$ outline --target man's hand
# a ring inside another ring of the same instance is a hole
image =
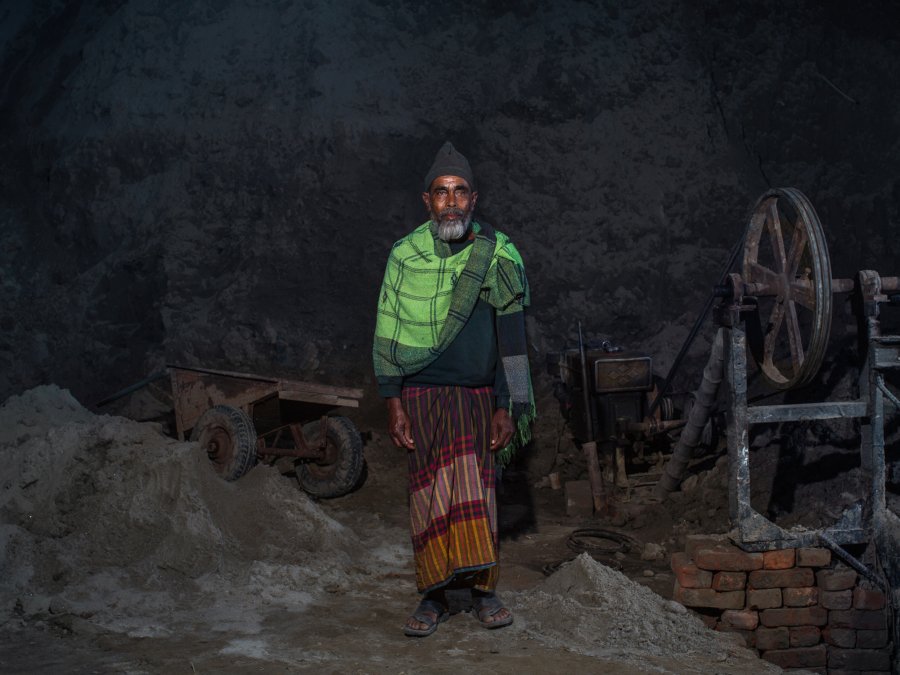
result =
[[[510,442],[514,433],[515,428],[507,410],[503,408],[499,408],[493,413],[491,424],[491,451],[499,450],[507,446]]]
[[[411,422],[409,417],[403,406],[400,398],[395,397],[387,399],[389,419],[389,433],[394,444],[399,448],[404,448],[412,451],[415,447],[413,439],[411,435]]]

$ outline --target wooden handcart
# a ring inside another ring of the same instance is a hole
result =
[[[354,423],[346,417],[329,414],[338,408],[359,406],[363,390],[246,373],[169,365],[166,369],[99,402],[98,408],[150,386],[159,391],[161,383],[166,390],[163,394],[171,399],[171,410],[174,414],[174,433],[181,440],[188,439],[199,442],[206,452],[214,469],[226,480],[238,480],[258,462],[274,464],[285,474],[295,475],[301,487],[315,497],[336,497],[351,491],[361,481],[364,465],[361,437]]]

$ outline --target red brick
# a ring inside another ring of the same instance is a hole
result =
[[[835,647],[828,647],[828,669],[845,669],[890,671],[890,651],[886,649],[882,650],[854,649],[842,649]]]
[[[886,619],[884,611],[848,610],[834,610],[830,612],[829,623],[832,627],[839,628],[850,628],[860,630],[881,630],[886,628]]]
[[[790,644],[791,647],[806,647],[818,644],[821,640],[821,631],[818,627],[812,626],[796,626],[789,628]]]
[[[757,628],[759,621],[758,611],[753,610],[724,610],[721,619],[723,623],[734,628],[751,631]]]
[[[846,628],[838,628],[831,626],[827,626],[823,631],[823,636],[826,642],[830,645],[845,648],[852,648],[856,646],[857,638],[857,631]]]
[[[685,552],[689,559],[693,560],[695,552],[699,548],[713,548],[718,545],[728,545],[727,538],[722,535],[687,535],[685,539]]]
[[[719,544],[714,547],[706,548],[699,548],[694,551],[693,558],[695,564],[702,569],[718,571],[743,571],[760,570],[763,565],[763,558],[761,553],[751,553],[745,552],[735,546],[724,544]]]
[[[806,607],[814,605],[818,603],[819,590],[814,587],[805,587],[801,588],[785,588],[782,590],[783,604],[789,607]]]
[[[748,589],[747,594],[747,607],[753,609],[765,609],[782,607],[782,590],[777,588],[759,590],[753,589]]]
[[[816,573],[817,585],[824,590],[833,591],[852,589],[856,583],[858,574],[855,571],[847,568],[837,568],[833,569],[820,570]]]
[[[858,587],[853,590],[853,608],[863,610],[876,610],[883,609],[885,605],[885,595],[881,591]]]
[[[820,607],[809,607],[805,608],[784,608],[768,609],[760,611],[760,621],[765,627],[810,625],[817,626],[822,626],[828,623],[828,611]]]
[[[866,649],[878,649],[888,646],[888,630],[861,630],[857,632],[856,647]]]
[[[671,556],[671,568],[678,582],[682,588],[710,588],[712,582],[713,576],[711,572],[705,570],[701,570],[694,565],[685,553],[677,552]]]
[[[840,610],[851,609],[853,598],[852,591],[848,589],[840,591],[822,591],[819,595],[819,604],[827,609]]]
[[[750,586],[757,589],[778,587],[782,588],[789,587],[808,587],[814,585],[814,575],[811,569],[807,568],[794,568],[785,570],[762,570],[752,571],[749,576],[748,581]]]
[[[713,575],[711,587],[715,590],[722,591],[727,591],[744,590],[746,584],[747,574],[744,572],[733,572],[723,571],[718,572]]]
[[[770,650],[763,653],[761,657],[783,668],[800,668],[821,666],[825,666],[827,662],[827,653],[825,644],[810,647],[776,650]]]
[[[688,607],[701,607],[723,609],[743,609],[745,601],[745,593],[742,591],[718,592],[711,589],[701,589],[683,588],[676,582],[673,596],[676,601]]]
[[[794,549],[781,549],[783,550],[767,551],[763,553],[763,569],[772,570],[779,570],[792,568],[795,564],[795,553]]]
[[[682,552],[673,552],[670,558],[670,569],[677,574],[679,569],[689,564],[692,564],[686,553]]]
[[[829,565],[831,561],[831,550],[823,548],[801,548],[796,550],[796,565],[799,567],[825,567]]]
[[[785,627],[770,628],[760,627],[756,630],[757,642],[757,648],[762,651],[774,649],[787,649],[790,645],[790,636],[789,629]]]

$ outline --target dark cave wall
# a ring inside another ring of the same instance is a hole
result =
[[[372,385],[369,358],[375,299],[389,245],[425,218],[418,195],[422,175],[443,139],[449,138],[471,158],[479,183],[481,216],[511,234],[525,257],[535,296],[529,325],[537,372],[543,351],[561,346],[581,318],[590,337],[602,335],[657,355],[662,370],[672,358],[744,223],[749,204],[769,185],[796,185],[812,199],[827,229],[836,274],[849,275],[862,266],[889,271],[895,257],[900,187],[897,176],[898,42],[888,31],[898,12],[865,2],[852,12],[808,2],[788,8],[774,2],[732,7],[713,2],[471,3],[461,7],[385,1],[340,4],[258,1],[40,3],[7,20],[0,75],[0,120],[5,161],[0,182],[0,283],[6,299],[0,310],[0,396],[43,382],[58,382],[89,402],[169,362],[278,373],[338,383]],[[705,358],[702,338],[687,369]]]
[[[832,3],[789,5],[762,2],[733,13],[726,5],[706,4],[693,26],[702,28],[704,57],[713,86],[713,95],[728,134],[749,163],[756,163],[760,188],[792,184],[804,191],[815,205],[828,236],[835,276],[850,276],[863,267],[889,271],[898,251],[892,240],[900,215],[900,182],[898,178],[898,92],[892,84],[900,75],[900,33],[897,29],[898,9],[896,3]]]

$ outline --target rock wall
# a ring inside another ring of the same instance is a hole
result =
[[[64,3],[45,0],[0,9],[0,149],[5,159],[0,174],[0,397],[52,380],[90,402],[170,362],[266,372],[368,387],[374,394],[369,357],[375,298],[389,244],[425,218],[418,195],[422,175],[439,145],[449,137],[471,158],[479,181],[481,216],[511,234],[523,253],[535,292],[529,327],[534,359],[574,338],[577,319],[584,321],[588,339],[603,336],[652,353],[664,373],[744,224],[747,207],[767,185],[793,185],[808,193],[826,225],[838,275],[863,267],[886,269],[895,257],[900,183],[896,169],[899,95],[894,82],[900,47],[888,27],[896,24],[897,6],[865,1],[848,8],[766,2],[736,8],[707,0],[648,2],[469,3],[458,8],[393,0],[336,3],[269,0],[84,0]],[[684,372],[698,374],[708,343],[701,337]]]

